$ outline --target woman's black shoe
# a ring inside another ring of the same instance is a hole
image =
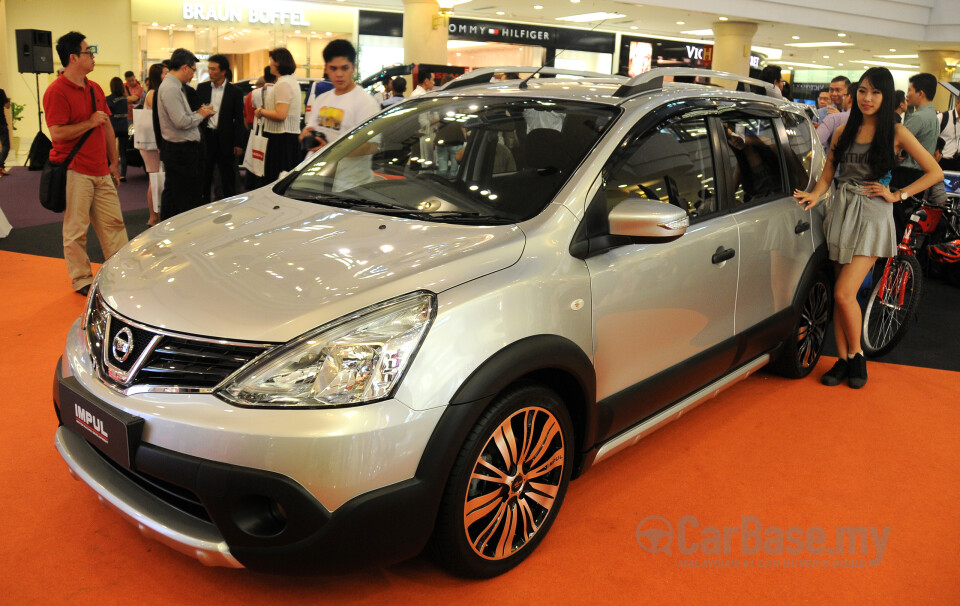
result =
[[[867,374],[865,357],[861,352],[849,360],[848,383],[851,388],[858,389],[864,386],[867,381]]]
[[[839,359],[828,372],[821,376],[821,383],[828,386],[837,386],[848,376],[849,366],[847,360]]]

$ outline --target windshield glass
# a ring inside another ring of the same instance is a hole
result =
[[[519,222],[535,216],[550,202],[620,110],[613,107],[573,101],[479,97],[451,97],[407,102],[386,110],[325,148],[279,192],[288,197],[356,208],[369,212],[414,215],[422,219],[450,222]]]

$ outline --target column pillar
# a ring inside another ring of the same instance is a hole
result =
[[[447,65],[448,20],[440,15],[440,9],[437,0],[403,0],[404,7],[403,28],[404,62],[409,63],[425,63]]]
[[[724,21],[713,22],[714,41],[712,69],[731,73],[743,76],[749,76],[750,65],[749,61],[752,39],[757,30],[757,24],[748,22]],[[735,88],[735,82],[733,85],[729,88]]]
[[[945,80],[954,81],[960,79],[960,75],[955,71],[960,60],[960,50],[919,50],[919,71],[933,74],[938,81]],[[934,99],[934,107],[941,112],[947,109],[950,97],[946,90],[939,86]]]

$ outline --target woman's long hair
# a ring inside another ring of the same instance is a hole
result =
[[[148,76],[147,80],[149,85],[149,90],[157,90],[162,82],[162,72],[164,67],[162,63],[156,63],[151,65],[148,71]]]
[[[883,67],[874,67],[867,70],[858,81],[854,91],[856,95],[860,86],[865,81],[869,81],[872,86],[882,93],[882,101],[877,113],[875,133],[867,155],[867,162],[871,170],[869,180],[880,179],[897,165],[894,147],[895,115],[896,92],[892,75],[889,70]],[[848,148],[853,144],[863,122],[863,115],[855,96],[846,126],[835,147],[833,162],[836,170]]]

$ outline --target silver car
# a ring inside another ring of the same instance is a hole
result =
[[[766,364],[789,377],[804,377],[819,360],[832,304],[820,218],[798,208],[790,192],[813,187],[823,164],[823,151],[803,110],[774,96],[664,81],[667,75],[720,76],[698,70],[655,70],[633,79],[546,70],[533,79],[489,83],[489,70],[472,72],[438,91],[390,108],[325,148],[275,185],[186,212],[138,236],[104,264],[91,290],[85,314],[72,326],[56,373],[57,447],[72,473],[144,533],[206,564],[285,572],[323,572],[408,558],[427,548],[453,573],[483,578],[509,570],[533,552],[555,520],[571,479]]]

